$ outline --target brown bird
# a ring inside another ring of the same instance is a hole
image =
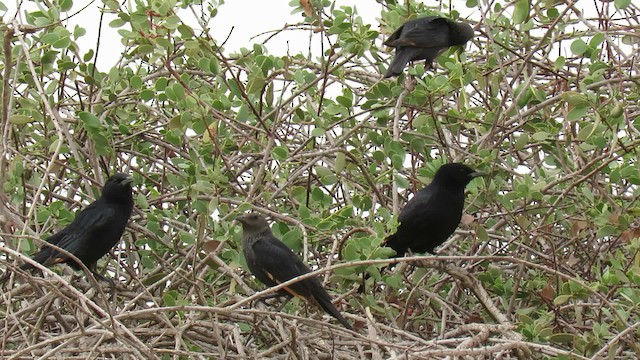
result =
[[[310,268],[302,262],[300,258],[289,248],[273,235],[265,217],[256,213],[251,213],[235,218],[243,225],[243,250],[249,269],[257,279],[266,285],[272,287],[304,274],[311,272]],[[330,296],[322,286],[316,276],[299,281],[284,288],[281,293],[298,297],[315,304],[334,317],[346,328],[353,330],[351,326],[347,321],[333,305]]]

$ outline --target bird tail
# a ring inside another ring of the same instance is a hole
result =
[[[341,314],[335,307],[332,303],[329,295],[321,286],[313,288],[312,293],[313,298],[318,305],[327,313],[335,318],[346,328],[350,330],[354,330],[349,323]]]
[[[398,257],[402,257],[407,251],[407,249],[402,247],[398,242],[396,238],[397,232],[386,237],[382,243],[381,242],[381,246],[386,247],[388,247],[392,249],[396,252],[396,256],[392,256],[393,258]]]
[[[396,49],[396,55],[394,59],[390,65],[384,77],[387,78],[400,75],[403,71],[405,67],[410,60],[412,54],[410,50],[405,48],[406,49]]]

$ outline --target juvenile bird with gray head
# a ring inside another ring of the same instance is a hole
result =
[[[311,271],[291,249],[274,236],[265,217],[256,213],[250,213],[236,218],[243,226],[243,250],[249,269],[256,278],[267,286],[275,286]],[[331,297],[322,286],[317,277],[311,277],[292,284],[284,288],[280,293],[298,297],[315,304],[334,317],[346,328],[353,330],[351,326],[334,306],[331,301]]]

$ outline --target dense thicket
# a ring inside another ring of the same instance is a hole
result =
[[[85,29],[68,25],[67,16],[83,16],[86,4],[49,0],[3,16],[1,153],[0,160],[0,264],[4,271],[22,265],[17,253],[31,255],[45,237],[69,224],[75,212],[96,198],[108,174],[121,170],[134,176],[136,206],[120,247],[98,265],[120,281],[115,290],[90,284],[84,277],[15,276],[1,294],[0,355],[4,358],[288,358],[499,358],[637,358],[640,353],[640,221],[638,148],[640,144],[638,4],[630,1],[477,1],[433,2],[359,1],[358,8],[376,9],[376,22],[363,21],[355,8],[327,0],[291,2],[301,19],[236,52],[209,33],[224,2],[212,0],[102,1],[88,6],[104,6],[104,26],[116,27],[126,50],[111,69],[93,67],[96,51],[77,45]],[[389,253],[377,246],[395,227],[395,215],[416,190],[425,186],[442,163],[461,161],[492,175],[468,185],[464,220],[453,238],[438,249],[440,255],[396,265],[392,273],[377,273]],[[325,286],[338,298],[337,306],[360,334],[351,333],[296,299],[278,311],[278,303],[262,304],[252,295],[264,287],[248,274],[240,249],[240,227],[231,220],[250,209],[273,217],[273,232],[322,274]],[[453,47],[437,59],[433,73],[418,61],[399,78],[381,80],[393,54],[381,42],[408,18],[433,14],[455,19],[462,15],[477,31],[463,53]],[[307,52],[274,55],[269,50],[281,32],[301,32],[310,43]],[[365,293],[358,293],[363,270],[372,273]],[[111,51],[102,37],[97,53]]]

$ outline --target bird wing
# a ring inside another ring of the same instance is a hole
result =
[[[405,26],[405,24],[401,26],[395,31],[390,35],[384,43],[384,45],[391,47],[396,47],[395,43],[400,37]]]
[[[275,284],[279,284],[311,271],[299,258],[292,250],[279,240],[272,236],[268,236],[254,243],[253,248],[254,252],[258,255],[257,264],[261,271]],[[283,289],[292,295],[304,298],[308,298],[310,292],[305,284],[304,280]]]
[[[450,36],[449,31],[449,24],[447,20],[439,17],[429,19],[419,19],[413,22],[408,22],[395,32],[385,43],[387,46],[400,47],[408,46],[422,48],[442,48],[450,46],[449,41]]]
[[[439,222],[440,212],[438,208],[433,204],[435,201],[434,190],[428,186],[416,194],[405,206],[401,211],[398,217],[398,221],[399,225],[395,234],[388,236],[383,243],[384,245],[393,248],[400,257],[405,253],[415,239],[411,233],[412,229],[426,229],[431,228],[434,222]]]
[[[248,261],[251,261],[250,268],[256,277],[264,283],[268,285],[275,285],[280,284],[301,275],[311,272],[310,268],[289,248],[283,243],[271,234],[266,234],[259,239],[253,242],[251,246],[252,255]],[[330,296],[322,286],[317,277],[312,277],[295,283],[283,288],[283,290],[292,295],[316,304],[329,314],[333,316],[348,329],[353,329],[348,322],[333,305]]]
[[[398,217],[398,222],[402,224],[418,221],[424,221],[425,218],[429,218],[437,214],[438,210],[434,206],[430,206],[430,204],[433,200],[434,196],[434,192],[430,187],[426,187],[415,195],[405,206]]]
[[[110,225],[113,220],[116,216],[116,212],[113,208],[106,206],[100,202],[96,201],[80,212],[79,212],[74,221],[61,231],[50,237],[47,241],[77,256],[82,249],[88,247],[92,236],[101,232],[101,230]],[[42,260],[48,264],[65,262],[69,257],[50,248],[46,249],[44,247],[41,251],[47,256]],[[37,255],[33,258],[37,260]]]

